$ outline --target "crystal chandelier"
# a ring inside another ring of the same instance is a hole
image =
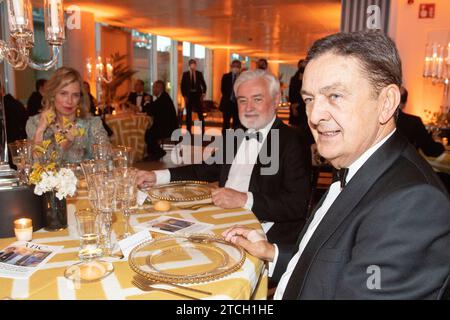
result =
[[[443,84],[443,94],[440,113],[438,114],[437,125],[444,127],[448,126],[448,122],[450,107],[450,96],[449,92],[450,72],[450,42],[443,44],[435,43],[427,44],[424,64],[423,75],[426,78],[431,79],[433,84]]]
[[[0,39],[0,62],[3,60],[7,61],[14,69],[23,70],[28,66],[34,69],[41,70],[48,70],[56,64],[61,47],[65,39],[63,0],[44,0],[45,32],[47,43],[52,47],[52,56],[50,60],[39,64],[31,59],[31,51],[34,45],[34,33],[31,0],[6,0],[9,23],[10,37],[10,44]]]
[[[101,56],[97,56],[97,61],[95,65],[95,76],[96,82],[104,82],[108,84],[112,82],[113,78],[113,70],[114,70],[111,58],[107,58],[105,59],[106,65],[104,64]],[[87,74],[88,78],[91,78],[93,65],[92,66],[91,58],[87,58],[86,63]],[[105,71],[106,68],[106,73]]]

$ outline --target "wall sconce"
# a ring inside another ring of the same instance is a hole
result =
[[[28,66],[34,69],[41,70],[48,70],[56,65],[61,47],[65,39],[63,0],[44,0],[44,12],[46,41],[52,47],[52,56],[50,61],[42,63],[34,62],[31,57],[31,51],[34,46],[34,33],[31,0],[6,0],[10,33],[10,44],[0,39],[0,62],[3,60],[7,61],[14,69],[23,70]]]
[[[450,108],[449,95],[450,51],[450,42],[445,45],[435,43],[427,44],[426,49],[424,64],[423,77],[431,79],[433,84],[443,84],[444,88],[441,106],[441,115],[439,120],[439,126],[447,126],[447,116]]]

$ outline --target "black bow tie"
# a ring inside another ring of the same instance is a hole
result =
[[[261,142],[262,140],[262,133],[258,131],[250,133],[246,133],[245,138],[247,141],[251,139],[257,139],[258,142]]]
[[[349,169],[347,168],[342,168],[338,170],[335,170],[333,173],[333,183],[339,181],[340,181],[340,183],[341,189],[345,187],[346,183],[346,178],[348,174]]]

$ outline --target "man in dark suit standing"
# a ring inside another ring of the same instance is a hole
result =
[[[311,159],[310,150],[297,130],[286,125],[276,117],[276,111],[280,98],[280,83],[273,75],[261,70],[243,72],[236,81],[234,87],[238,104],[240,121],[247,131],[229,129],[223,139],[227,140],[215,154],[216,161],[211,162],[206,159],[201,163],[166,170],[150,171],[139,171],[137,183],[143,187],[183,180],[219,181],[219,188],[212,191],[212,200],[216,206],[224,208],[245,208],[254,212],[261,221],[274,222],[273,226],[268,223],[264,224],[265,230],[268,230],[267,236],[274,241],[292,245],[296,239],[296,233],[292,232],[294,227],[301,228],[305,221],[310,191],[310,171]],[[235,144],[232,150],[226,147]]]
[[[445,147],[438,142],[434,141],[432,137],[428,132],[425,127],[420,117],[419,117],[406,113],[402,111],[406,104],[408,96],[408,92],[403,86],[401,89],[401,99],[397,121],[397,127],[400,133],[404,135],[412,145],[421,150],[425,155],[433,157],[437,157],[445,151]]]
[[[166,153],[160,146],[160,140],[170,137],[173,131],[179,128],[179,126],[174,104],[169,94],[165,90],[165,85],[163,81],[158,80],[153,83],[153,90],[154,100],[150,105],[146,113],[153,118],[153,125],[147,130],[145,139],[147,144],[147,149],[150,160],[157,160],[164,156]]]
[[[237,103],[235,94],[233,88],[235,81],[239,75],[241,68],[241,63],[238,59],[231,62],[231,72],[224,74],[221,81],[221,90],[222,96],[219,108],[223,115],[223,134],[225,134],[225,130],[230,128],[230,120],[232,119],[234,129],[239,128],[241,124],[239,120]]]
[[[243,246],[252,254],[269,261],[269,272],[275,280],[280,279],[274,299],[442,299],[450,277],[450,202],[447,193],[431,168],[408,142],[395,129],[395,114],[400,101],[400,90],[402,75],[400,57],[393,41],[377,30],[364,32],[339,33],[317,40],[309,50],[303,82],[302,96],[306,104],[308,120],[320,153],[338,170],[338,180],[332,184],[301,232],[294,250],[281,245],[273,245],[250,229],[237,226],[223,232],[226,239]]]
[[[197,66],[196,60],[190,58],[189,63],[189,70],[183,73],[181,83],[181,91],[185,101],[186,109],[186,127],[188,132],[191,132],[192,122],[192,111],[196,112],[200,121],[202,122],[202,135],[204,132],[205,126],[204,115],[203,117],[202,106],[203,100],[206,93],[207,87],[202,73],[196,70]]]
[[[132,106],[134,108],[139,112],[145,112],[145,110],[152,101],[153,100],[151,95],[145,92],[144,91],[144,81],[138,78],[135,82],[134,89],[135,91],[130,93],[127,100]]]
[[[36,90],[30,96],[27,102],[27,108],[28,114],[30,117],[35,115],[39,113],[41,111],[42,107],[42,100],[44,91],[45,83],[48,81],[45,79],[38,79],[35,84]]]
[[[303,75],[305,67],[305,60],[301,59],[298,63],[298,69],[296,73],[291,77],[289,87],[289,99],[290,105],[289,124],[298,127],[303,133],[307,138],[308,144],[312,144],[315,142],[308,124],[306,112],[306,107],[304,102],[300,94],[302,83]]]
[[[28,114],[26,109],[22,103],[18,100],[14,98],[10,93],[5,95],[4,88],[0,82],[0,98],[3,98],[4,112],[5,116],[6,128],[7,142],[9,143],[27,138],[26,130],[25,129],[28,118]]]

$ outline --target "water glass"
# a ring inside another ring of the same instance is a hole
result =
[[[111,148],[110,144],[106,143],[105,144],[101,143],[103,144],[94,144],[92,145],[93,151],[93,155],[95,160],[102,160],[109,161],[111,158]]]
[[[80,249],[78,254],[79,258],[83,261],[98,258],[102,256],[102,250],[100,247],[100,226],[97,213],[89,208],[78,210],[75,214],[77,222],[77,227],[78,233],[80,237]]]

